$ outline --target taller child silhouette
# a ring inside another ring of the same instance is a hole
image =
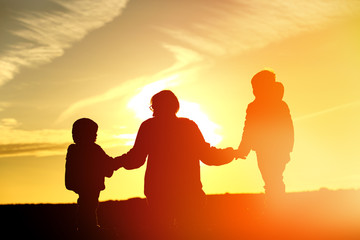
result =
[[[192,121],[186,118],[180,118],[175,115],[179,109],[179,102],[174,93],[169,90],[164,90],[152,96],[150,109],[153,111],[153,117],[143,122],[140,127],[133,147],[127,154],[123,166],[127,169],[133,169],[138,168],[144,164],[147,158],[147,165],[145,177],[145,185],[144,190],[151,211],[157,226],[163,229],[159,231],[166,231],[175,221],[178,225],[178,227],[190,230],[196,228],[199,220],[199,216],[205,200],[205,196],[200,178],[200,164],[199,160],[208,165],[221,165],[233,161],[235,151],[231,148],[223,149],[218,149],[205,142],[204,138],[197,125]]]
[[[294,141],[294,132],[293,125],[288,105],[282,100],[284,93],[284,88],[281,83],[275,81],[275,72],[264,70],[254,75],[251,81],[255,100],[249,104],[246,113],[246,119],[241,142],[238,151],[238,156],[246,156],[252,150],[256,151],[258,166],[265,184],[264,188],[267,199],[271,201],[278,201],[285,192],[285,185],[283,181],[283,172],[287,163],[290,161],[290,152],[292,152]]]

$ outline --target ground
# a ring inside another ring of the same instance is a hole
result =
[[[204,229],[199,230],[195,235],[187,235],[185,239],[211,239],[280,240],[284,239],[291,240],[303,239],[330,240],[360,240],[360,191],[351,190],[333,191],[323,189],[315,192],[290,193],[286,194],[285,201],[270,208],[265,202],[264,194],[237,194],[209,195],[203,220]],[[130,239],[134,240],[141,239],[150,239],[148,232],[152,227],[145,199],[136,198],[123,201],[109,201],[100,203],[98,211],[99,223],[104,229],[100,233],[85,237],[78,234],[75,227],[76,211],[76,204],[44,204],[0,205],[1,219],[1,234],[9,239],[102,239],[107,240]]]

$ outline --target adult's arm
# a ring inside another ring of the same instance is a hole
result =
[[[142,166],[145,162],[148,154],[148,144],[147,140],[148,132],[148,128],[145,120],[141,125],[138,132],[133,148],[126,154],[122,156],[121,157],[122,165],[124,168],[129,170],[138,168]]]
[[[211,147],[209,143],[206,142],[200,130],[197,125],[193,122],[192,123],[192,130],[193,134],[192,141],[194,141],[194,146],[196,146],[198,152],[198,156],[201,161],[207,165],[215,165],[217,166],[226,164],[231,162],[234,158],[234,152],[233,148],[219,149],[215,147]]]

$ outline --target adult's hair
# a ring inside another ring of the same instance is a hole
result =
[[[98,128],[98,127],[97,123],[92,120],[88,118],[82,118],[75,121],[72,128],[72,133],[73,139],[75,143],[85,142],[94,141],[94,136],[95,138]]]
[[[163,116],[174,115],[178,112],[180,105],[178,99],[172,91],[168,90],[163,90],[154,95],[151,99],[151,107],[154,113],[152,114],[155,116]]]

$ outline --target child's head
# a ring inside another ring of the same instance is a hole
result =
[[[75,121],[72,128],[72,133],[73,139],[75,143],[92,143],[96,141],[98,126],[94,121],[88,118],[82,118]]]
[[[272,88],[275,81],[276,76],[274,72],[269,70],[263,70],[255,74],[251,80],[253,91],[255,97],[260,99],[264,99],[268,97],[271,93]]]
[[[274,85],[274,100],[282,100],[284,95],[284,87],[282,83],[280,82],[275,82]]]

